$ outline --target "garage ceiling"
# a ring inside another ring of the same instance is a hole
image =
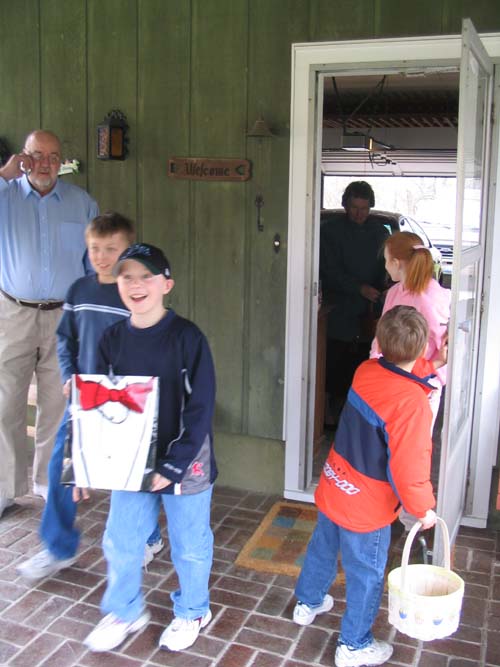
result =
[[[425,71],[385,75],[335,76],[326,76],[324,82],[324,111],[323,115],[324,127],[355,131],[377,128],[404,128],[457,127],[458,123],[459,72],[451,68],[444,71]]]

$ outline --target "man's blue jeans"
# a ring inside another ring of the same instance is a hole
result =
[[[340,550],[342,561],[342,567],[345,573],[346,601],[346,609],[342,619],[339,643],[356,649],[368,646],[373,640],[371,629],[379,609],[383,591],[384,575],[391,535],[390,525],[368,533],[357,533],[344,529],[327,518],[322,512],[318,512],[318,521],[308,546],[304,564],[296,585],[295,594],[299,601],[313,608],[320,605],[337,575],[337,559]]]
[[[212,491],[212,487],[201,493],[190,495],[156,494],[144,492],[112,491],[111,504],[103,540],[104,553],[108,563],[107,587],[100,607],[104,614],[112,613],[122,620],[130,622],[136,620],[144,610],[144,601],[141,588],[144,546],[156,523],[160,504],[163,503],[167,517],[168,533],[171,551],[171,557],[179,582],[179,589],[171,594],[174,615],[185,619],[194,619],[204,616],[209,608],[209,596],[208,587],[213,555],[213,536],[210,526],[210,511]]]
[[[60,484],[63,465],[64,449],[69,417],[69,411],[67,407],[57,433],[53,450],[48,468],[48,493],[40,529],[40,536],[46,548],[58,559],[67,559],[75,556],[79,542],[80,534],[74,525],[77,511],[77,505],[72,498],[73,487]],[[161,538],[159,527],[157,522],[147,541],[150,545]]]

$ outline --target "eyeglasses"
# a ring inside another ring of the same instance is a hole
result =
[[[35,163],[40,163],[46,160],[52,165],[56,165],[60,163],[61,159],[59,155],[55,153],[51,153],[50,155],[45,155],[40,152],[34,152],[32,153],[28,153]]]

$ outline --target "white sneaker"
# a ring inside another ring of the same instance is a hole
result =
[[[199,634],[200,630],[208,625],[213,617],[210,608],[203,617],[191,620],[179,617],[175,617],[162,634],[159,641],[159,645],[160,649],[168,649],[172,651],[180,651],[189,647],[195,642]]]
[[[151,544],[146,544],[145,549],[143,563],[143,567],[147,567],[148,564],[154,559],[155,555],[159,553],[164,547],[164,543],[161,537],[158,541]]]
[[[91,651],[96,652],[110,651],[118,646],[125,640],[128,635],[138,631],[147,625],[150,619],[150,612],[144,611],[139,618],[132,622],[122,621],[111,613],[104,617],[89,635],[85,638],[84,643]]]
[[[2,497],[0,497],[0,517],[2,516],[4,511],[6,509],[14,504],[14,499],[10,498]]]
[[[21,576],[31,580],[37,580],[54,574],[63,569],[70,567],[77,560],[77,556],[66,559],[57,559],[48,549],[44,549],[16,567],[17,571]]]
[[[48,491],[48,486],[43,484],[35,483],[33,483],[33,495],[42,497],[45,501],[47,501]]]
[[[351,649],[346,645],[339,645],[336,650],[335,657],[335,663],[336,667],[359,667],[364,666],[369,667],[381,665],[387,661],[391,656],[393,652],[393,646],[386,642],[373,639],[372,643],[364,648],[360,649]]]
[[[315,619],[316,615],[327,612],[333,608],[334,601],[331,595],[327,594],[324,597],[323,601],[319,606],[311,607],[306,604],[299,601],[296,605],[293,612],[293,621],[298,624],[303,626],[310,625]]]

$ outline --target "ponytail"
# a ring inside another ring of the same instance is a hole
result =
[[[413,293],[420,294],[426,289],[433,276],[434,270],[434,262],[431,254],[428,248],[424,246],[422,240],[418,235],[411,232],[397,232],[386,239],[385,246],[388,250],[390,256],[404,262],[406,266],[404,285],[406,289]]]

